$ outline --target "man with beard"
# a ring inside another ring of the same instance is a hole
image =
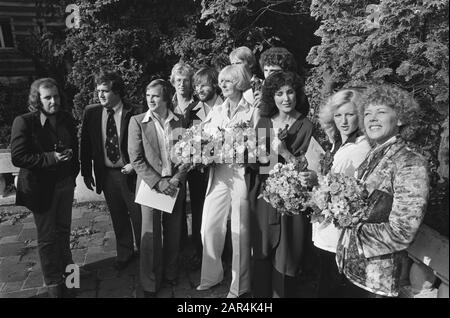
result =
[[[61,110],[61,93],[55,80],[51,78],[41,78],[32,83],[29,95],[29,108],[31,112],[15,118],[12,126],[11,139],[11,151],[12,163],[20,168],[17,185],[16,204],[25,206],[32,211],[37,230],[38,250],[45,284],[47,288],[49,297],[58,298],[69,295],[64,285],[66,266],[73,263],[70,247],[70,235],[73,197],[76,177],[79,171],[77,130],[73,118],[68,112]]]
[[[100,104],[96,104],[87,106],[84,113],[81,135],[81,171],[86,187],[92,191],[94,186],[98,195],[103,191],[110,212],[116,239],[117,258],[113,266],[118,270],[124,269],[132,259],[134,255],[134,241],[138,251],[140,247],[141,227],[141,215],[140,206],[134,202],[134,193],[136,181],[136,174],[130,162],[127,148],[128,138],[128,127],[130,119],[133,115],[140,113],[140,109],[131,106],[123,100],[125,94],[123,80],[116,72],[102,71],[95,77],[96,88]],[[94,168],[95,183],[92,174],[92,164]]]
[[[199,70],[194,74],[193,79],[196,94],[199,100],[198,104],[191,104],[186,111],[186,116],[188,127],[198,124],[205,120],[210,111],[217,105],[221,105],[223,102],[222,98],[218,95],[218,74],[216,70],[212,68],[204,67]],[[189,171],[187,180],[189,185],[192,220],[192,241],[195,249],[195,253],[191,261],[192,270],[200,268],[202,256],[202,247],[200,231],[201,226],[202,214],[208,180],[208,172],[206,168],[203,173],[197,169]]]

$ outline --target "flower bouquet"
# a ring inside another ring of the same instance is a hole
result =
[[[309,194],[306,187],[302,187],[300,180],[299,173],[306,170],[308,164],[306,159],[303,155],[295,159],[295,161],[283,164],[278,162],[271,171],[263,186],[263,190],[261,194],[265,201],[271,204],[281,215],[297,215],[306,210],[309,200]]]
[[[341,174],[330,173],[319,177],[319,185],[312,189],[310,204],[313,211],[310,216],[313,223],[318,222],[326,225],[333,223],[338,229],[342,229],[352,227],[356,225],[366,218],[368,207],[368,192],[364,184],[359,179]]]

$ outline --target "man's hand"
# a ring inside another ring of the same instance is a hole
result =
[[[134,170],[133,166],[129,163],[130,164],[126,164],[121,170],[121,173],[127,175],[133,173]]]
[[[262,91],[258,90],[253,93],[254,97],[254,100],[253,105],[255,108],[259,108],[261,104],[261,92]]]
[[[311,187],[315,186],[318,182],[317,178],[317,174],[313,171],[311,170],[307,170],[309,171],[300,172],[299,174],[301,185],[304,187]]]
[[[91,177],[84,177],[84,182],[87,188],[92,191],[94,190],[93,187],[95,187],[95,183],[93,178]]]
[[[65,162],[70,160],[72,157],[72,151],[57,152],[55,150],[54,155],[55,158],[57,163],[61,162]]]
[[[174,196],[176,192],[177,188],[177,187],[175,184],[171,183],[169,179],[167,178],[163,178],[158,182],[157,187],[157,189],[164,194],[171,196]]]

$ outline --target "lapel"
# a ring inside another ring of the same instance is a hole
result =
[[[156,155],[157,153],[158,158],[161,158],[161,154],[159,148],[156,129],[154,121],[150,117],[149,121],[141,123],[144,137],[145,141],[151,149],[150,153]],[[145,145],[144,148],[145,150]]]
[[[130,106],[124,103],[123,104],[121,120],[120,136],[119,145],[122,145],[124,137],[125,136],[127,132],[129,115],[131,113],[132,109]]]
[[[32,116],[31,123],[32,129],[32,138],[34,139],[34,143],[39,150],[44,151],[41,142],[42,137],[43,127],[40,120],[40,113],[39,111],[35,111]]]
[[[92,115],[93,125],[92,129],[95,145],[102,155],[103,157],[104,153],[104,150],[102,144],[102,116],[103,108],[100,104],[100,106],[96,108],[92,111]]]

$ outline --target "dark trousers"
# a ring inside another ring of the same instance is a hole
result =
[[[170,280],[177,279],[178,273],[178,264],[180,251],[183,221],[183,208],[185,200],[186,190],[184,185],[180,190],[172,213],[168,213],[153,209],[146,206],[141,206],[142,216],[142,231],[140,255],[140,279],[143,290],[150,292],[156,292],[160,289],[163,278]]]
[[[194,170],[190,171],[187,178],[189,186],[191,208],[192,222],[192,240],[195,250],[197,256],[201,258],[203,248],[201,240],[201,227],[203,207],[207,188],[208,178],[208,171],[206,168],[204,173],[198,170]]]
[[[271,258],[267,258],[263,259],[254,259],[253,262],[252,277],[253,275],[252,284],[252,296],[255,298],[289,298],[296,297],[297,285],[297,279],[293,277],[278,272],[273,265]]]
[[[73,263],[70,247],[70,236],[71,226],[72,206],[74,194],[74,183],[73,178],[69,177],[56,183],[55,189],[51,204],[48,210],[37,213],[33,212],[35,222],[37,230],[38,249],[45,285],[49,286],[63,283],[66,266]]]
[[[318,291],[317,298],[339,298],[343,297],[343,293],[345,289],[346,280],[344,275],[339,272],[336,262],[336,254],[331,252],[326,251],[316,247],[315,249],[318,257],[319,273],[319,278]]]
[[[134,192],[130,190],[127,180],[127,175],[122,174],[120,169],[114,169],[106,168],[103,190],[106,202],[110,212],[117,243],[117,261],[127,261],[134,254],[134,240],[138,250],[140,249],[141,216],[140,206],[134,202],[135,197]],[[133,241],[133,232],[134,234],[134,239]]]

